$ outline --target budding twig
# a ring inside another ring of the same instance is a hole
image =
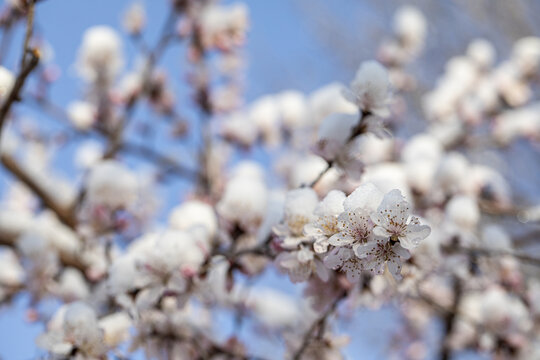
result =
[[[317,319],[313,323],[305,334],[303,338],[302,343],[298,350],[294,353],[293,358],[295,360],[300,360],[304,352],[308,346],[312,338],[312,334],[319,328],[323,326],[326,322],[327,318],[335,311],[339,303],[347,296],[347,292],[343,290],[336,298],[324,313]]]

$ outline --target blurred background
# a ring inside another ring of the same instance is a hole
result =
[[[500,58],[506,58],[514,41],[525,36],[540,34],[540,0],[453,0],[449,1],[357,0],[272,0],[248,2],[250,17],[250,29],[243,53],[245,60],[243,91],[246,103],[266,94],[294,88],[308,94],[321,86],[336,81],[348,83],[361,61],[375,58],[379,44],[391,34],[391,19],[397,7],[406,3],[418,6],[425,14],[429,23],[426,47],[419,59],[408,70],[418,78],[418,90],[406,95],[409,107],[406,122],[401,130],[407,135],[423,127],[419,94],[432,88],[449,58],[463,53],[472,39],[482,37],[492,42]],[[84,30],[99,23],[119,28],[122,14],[133,0],[45,0],[39,4],[36,14],[36,32],[48,41],[51,51],[47,55],[48,61],[55,64],[59,77],[51,89],[51,96],[59,106],[65,106],[84,89],[73,68]],[[390,307],[374,312],[361,312],[345,322],[341,331],[358,334],[357,341],[347,347],[346,353],[350,359],[380,359],[385,357],[385,349],[391,346],[393,322],[400,320]],[[21,295],[16,299],[14,308],[0,308],[0,358],[5,359],[32,359],[41,355],[33,340],[42,330],[40,325],[31,325],[25,319],[28,299]],[[540,182],[538,151],[533,145],[518,142],[512,146],[507,156],[521,161],[511,162],[492,154],[478,153],[478,160],[500,169],[523,194],[533,194],[540,201],[540,191],[535,190]],[[193,105],[189,89],[185,85],[187,63],[180,45],[168,50],[160,62],[168,72],[180,106],[179,111],[189,119]],[[153,44],[157,39],[169,5],[167,0],[143,0],[148,19],[144,38]],[[23,28],[19,23],[10,42],[3,50],[4,65],[12,69],[18,60],[18,48],[22,42]],[[160,213],[164,214],[181,199],[189,185],[181,182],[168,183],[161,191],[171,195],[160,206]],[[280,275],[269,273],[260,282],[266,286],[279,286],[281,290],[294,294],[300,291],[287,281],[280,281]],[[25,106],[18,114],[42,121],[44,127],[55,127],[42,113]],[[133,42],[125,35],[124,50],[128,69],[136,59],[137,49]],[[60,157],[57,168],[67,177],[75,173],[70,162]],[[0,194],[9,180],[0,169]],[[271,339],[257,353],[274,350]],[[223,329],[232,329],[232,320],[223,317]],[[192,144],[188,142],[178,155],[187,154]],[[261,152],[257,157],[264,163],[266,155]],[[463,353],[460,358],[479,358]],[[143,109],[136,116],[145,116]],[[435,330],[433,341],[437,339]]]

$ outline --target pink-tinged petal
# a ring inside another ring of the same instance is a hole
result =
[[[384,228],[380,226],[376,226],[373,230],[374,235],[386,238],[388,238],[393,235],[392,234]]]
[[[399,237],[403,247],[407,249],[411,249],[415,247],[431,233],[431,228],[426,225],[410,224],[407,226],[407,230],[403,237]]]
[[[382,215],[381,214],[378,210],[377,212],[373,212],[370,216],[374,224],[378,226],[383,226],[387,224],[387,217]]]
[[[338,216],[338,227],[341,231],[342,230],[346,229],[349,224],[354,221],[355,221],[355,213],[352,211],[345,211]]]
[[[328,281],[329,277],[329,272],[328,270],[321,261],[317,260],[315,260],[315,262],[316,272],[320,279],[324,282]]]
[[[355,239],[346,233],[345,232],[341,232],[339,233],[334,235],[329,238],[328,241],[329,244],[335,246],[343,246],[352,244],[355,240]]]
[[[336,248],[325,257],[323,261],[324,261],[324,265],[328,268],[335,270],[342,266],[343,261],[338,255],[333,252],[339,248]]]
[[[394,189],[385,195],[381,203],[378,208],[379,212],[380,210],[389,209],[395,207],[395,205],[404,201],[406,201],[405,200],[400,190],[396,189]]]
[[[317,206],[314,213],[322,219],[329,217],[336,217],[344,211],[343,206],[343,202],[347,196],[341,191],[337,190],[331,190],[323,199]]]
[[[387,262],[388,269],[393,276],[396,280],[400,280],[402,279],[401,270],[401,265],[396,261],[391,261]]]
[[[394,221],[399,224],[406,224],[411,212],[411,206],[408,202],[403,200],[395,204],[395,205],[392,210],[394,210],[392,212],[394,215]]]
[[[374,258],[365,262],[364,263],[364,269],[371,272],[379,275],[383,274],[384,270],[384,264],[379,262],[376,258]]]
[[[399,244],[395,244],[392,248],[393,253],[402,258],[405,260],[409,259],[410,257],[411,256],[409,251],[404,248]]]
[[[354,252],[358,258],[363,258],[367,257],[370,253],[374,251],[375,247],[379,246],[375,243],[377,242],[373,241],[365,245],[361,245],[354,247],[353,248]]]
[[[394,189],[388,193],[384,196],[383,200],[377,210],[378,217],[383,224],[388,224],[391,222],[399,224],[405,224],[410,214],[410,206],[408,202],[406,202],[400,190]]]
[[[349,261],[344,267],[348,281],[352,283],[356,283],[360,280],[361,276],[361,269],[356,263],[356,262]]]
[[[329,268],[333,269],[334,270],[342,266],[344,262],[348,260],[351,256],[350,249],[344,248],[335,248],[325,257],[324,262],[324,264]]]

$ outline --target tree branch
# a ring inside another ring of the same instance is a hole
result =
[[[312,335],[318,328],[322,327],[326,323],[327,319],[336,309],[338,305],[347,295],[347,291],[342,291],[336,298],[324,313],[317,319],[313,323],[305,334],[302,341],[301,345],[298,350],[294,353],[293,358],[295,360],[300,360],[304,352],[307,348],[311,340]]]
[[[32,190],[36,196],[40,199],[44,206],[53,211],[61,222],[73,229],[76,227],[76,220],[71,210],[71,207],[64,207],[56,202],[53,195],[50,190],[45,188],[42,184],[40,184],[21,166],[17,162],[13,157],[3,152],[0,156],[0,161],[8,171]]]
[[[0,144],[3,126],[13,103],[20,100],[20,93],[24,85],[27,78],[30,74],[37,66],[39,62],[39,55],[37,51],[28,48],[30,38],[33,32],[34,10],[34,0],[30,0],[28,11],[27,20],[26,33],[23,48],[23,52],[21,56],[21,69],[11,90],[8,96],[0,108]],[[29,58],[26,58],[28,54]]]
[[[463,287],[460,279],[456,276],[454,276],[453,279],[454,300],[451,309],[444,315],[443,320],[444,325],[441,348],[440,347],[439,358],[442,360],[449,360],[451,356],[452,350],[449,345],[448,340],[454,329],[455,321],[460,305],[463,292]]]
[[[536,266],[540,266],[540,258],[538,258],[524,254],[516,253],[512,251],[506,250],[493,249],[481,248],[472,248],[460,246],[455,246],[451,245],[449,246],[442,246],[442,249],[449,253],[453,253],[457,252],[471,255],[491,257],[504,256],[510,256],[522,261],[529,263]]]
[[[0,108],[0,138],[1,140],[2,129],[8,114],[12,106],[15,101],[19,101],[20,97],[20,93],[24,85],[27,78],[30,74],[37,66],[39,62],[39,56],[36,51],[28,51],[31,55],[30,59],[25,64],[17,77],[13,87],[10,93],[7,98],[3,104]]]

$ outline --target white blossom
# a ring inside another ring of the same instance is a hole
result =
[[[76,166],[82,169],[90,169],[98,163],[103,157],[104,150],[102,145],[98,142],[91,140],[81,143],[76,152],[74,161]]]
[[[59,279],[59,283],[58,294],[65,299],[71,300],[74,299],[81,300],[85,299],[89,296],[90,292],[87,282],[83,275],[79,270],[72,268],[66,268],[61,274]]]
[[[390,99],[390,84],[387,70],[379,63],[375,61],[366,61],[361,64],[357,72],[353,81],[351,82],[350,87],[343,92],[346,99],[358,106],[361,111],[372,113],[381,117],[386,117],[390,115],[389,107]]]
[[[281,246],[287,248],[294,248],[300,243],[308,239],[304,235],[304,226],[315,219],[314,211],[318,203],[318,198],[314,190],[310,188],[300,188],[288,192],[286,196],[284,207],[284,223],[274,227],[274,232],[283,239]]]
[[[470,229],[474,229],[478,223],[480,219],[480,210],[477,203],[475,199],[465,195],[457,195],[450,200],[446,206],[446,215],[453,223],[462,228]]]
[[[115,30],[107,26],[95,26],[86,30],[84,34],[81,46],[78,53],[77,68],[82,77],[89,82],[100,80],[109,81],[117,75],[123,66],[122,43],[120,38]]]
[[[224,193],[217,206],[217,210],[220,216],[232,223],[237,223],[246,229],[251,229],[260,224],[264,217],[266,211],[268,191],[266,185],[263,181],[260,168],[246,167],[247,164],[241,164],[232,172],[236,174],[229,181],[226,186]]]
[[[15,287],[22,285],[25,278],[25,272],[15,253],[12,249],[2,246],[0,248],[0,286]]]
[[[475,39],[469,43],[467,50],[467,55],[482,69],[487,69],[491,67],[495,61],[496,53],[494,48],[492,44],[488,40],[484,39]]]
[[[272,146],[277,145],[281,140],[281,124],[280,111],[276,99],[272,96],[264,96],[253,103],[250,107],[248,116],[250,121],[256,125],[265,143]]]
[[[427,27],[427,22],[421,11],[416,7],[408,5],[403,5],[395,12],[393,25],[395,33],[411,52],[416,53],[422,49],[426,35]]]
[[[279,93],[276,97],[275,102],[276,100],[280,113],[282,123],[290,129],[298,128],[304,126],[308,119],[307,114],[308,110],[306,97],[303,93],[293,90],[289,90]]]
[[[76,101],[68,105],[67,114],[72,123],[77,129],[85,131],[90,129],[94,124],[96,120],[97,113],[97,109],[93,104],[83,101]]]
[[[0,66],[0,101],[2,102],[6,100],[13,87],[15,83],[15,77],[11,71],[2,66]]]
[[[103,331],[104,341],[107,346],[111,348],[115,347],[122,343],[128,339],[130,334],[129,331],[132,324],[132,321],[128,314],[124,312],[118,312],[111,314],[104,317],[99,320],[99,326]]]
[[[344,211],[338,217],[338,226],[339,232],[333,235],[328,241],[332,246],[350,246],[354,249],[359,246],[364,245],[373,240],[373,230],[374,224],[370,218],[371,212],[375,211],[383,198],[383,194],[372,183],[367,183],[361,185],[343,201]]]
[[[360,258],[366,258],[362,263],[364,270],[380,275],[384,273],[386,265],[395,279],[401,279],[401,269],[404,260],[408,259],[410,256],[409,252],[400,245],[400,243],[393,243],[386,238],[380,238],[371,242],[364,246],[357,247],[355,253]]]
[[[332,161],[343,151],[346,144],[351,137],[353,128],[359,121],[358,115],[342,114],[336,114],[331,115],[324,119],[319,128],[318,135],[318,139],[316,153],[328,161]]]
[[[352,283],[359,282],[361,274],[364,269],[364,265],[363,260],[358,257],[352,247],[348,246],[337,246],[328,252],[324,259],[325,266],[331,269],[345,272],[347,279]]]
[[[512,59],[517,65],[522,73],[526,76],[538,73],[538,71],[540,64],[540,38],[530,36],[532,37],[526,37],[519,40],[515,43],[513,48]]]
[[[380,236],[393,241],[399,241],[404,248],[409,250],[415,247],[430,234],[430,228],[425,225],[420,225],[420,220],[416,217],[411,215],[411,206],[404,198],[399,190],[393,190],[385,195],[377,211],[371,214],[371,218],[376,226],[374,230],[375,235]]]
[[[228,50],[243,43],[244,37],[249,25],[248,20],[248,11],[246,6],[241,3],[234,3],[229,5],[211,4],[205,7],[200,17],[200,22],[203,33],[203,44],[206,48],[215,47],[219,49]]]
[[[188,230],[194,227],[201,227],[207,235],[208,239],[212,239],[217,233],[218,224],[217,223],[217,218],[214,209],[209,204],[196,200],[190,200],[192,201],[187,201],[172,210],[169,216],[169,224],[172,228],[180,230]]]
[[[143,29],[145,25],[146,21],[146,16],[144,7],[141,2],[135,2],[130,5],[126,12],[124,14],[122,21],[124,29],[130,34],[136,35],[140,33]]]
[[[258,138],[259,134],[259,130],[256,123],[244,113],[238,112],[230,115],[225,119],[223,121],[221,131],[224,137],[247,147],[254,145]]]
[[[119,208],[128,208],[133,205],[137,198],[138,184],[136,177],[124,164],[114,160],[106,160],[95,165],[91,170],[87,180],[87,196],[90,202],[94,204],[108,206],[114,209]]]
[[[305,235],[312,239],[314,243],[313,247],[316,253],[323,253],[327,251],[329,243],[328,239],[333,235],[339,231],[338,224],[338,216],[344,211],[343,202],[345,199],[345,195],[343,192],[336,190],[331,190],[326,196],[316,207],[314,213],[316,216],[316,220],[307,224],[304,228]]]
[[[103,334],[98,325],[98,321],[95,311],[89,306],[82,302],[76,302],[68,305],[59,311],[62,327],[52,329],[38,338],[37,342],[39,346],[44,348],[50,351],[57,356],[67,356],[74,350],[78,353],[89,358],[98,358],[105,355],[106,349],[103,343]]]
[[[357,107],[343,97],[342,93],[343,89],[343,85],[336,83],[331,83],[318,89],[311,93],[308,99],[309,117],[314,124],[320,124],[323,119],[334,113],[358,114],[358,110]]]

